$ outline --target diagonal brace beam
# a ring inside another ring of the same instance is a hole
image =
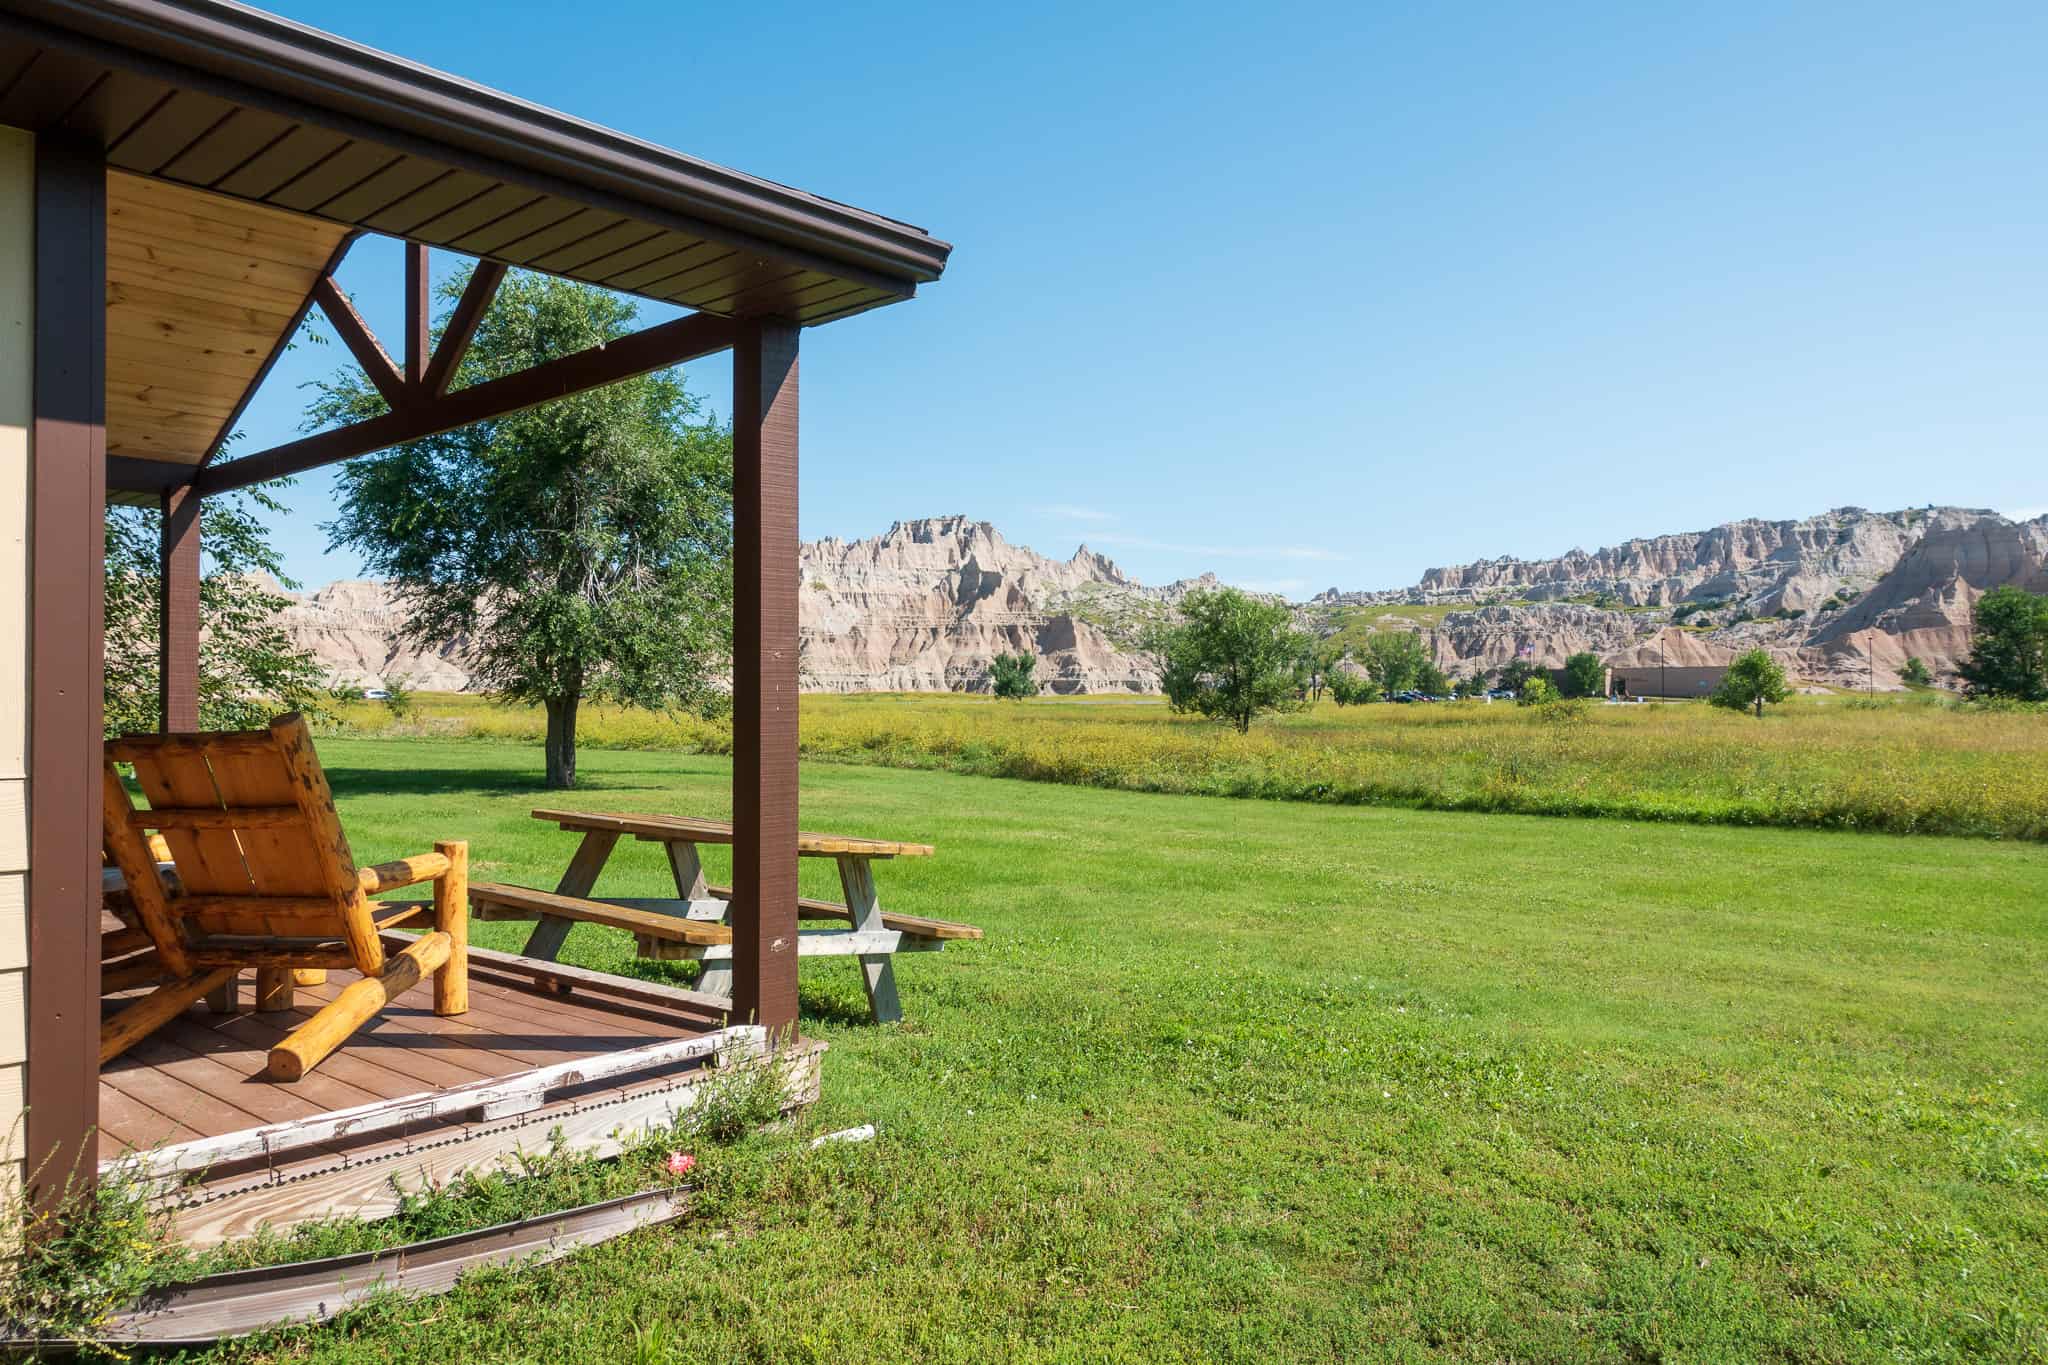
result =
[[[423,382],[426,394],[437,398],[445,394],[507,271],[507,266],[494,261],[479,260],[426,367]]]
[[[194,483],[201,495],[216,494],[323,466],[598,388],[733,347],[742,324],[712,314],[691,314],[605,344],[549,361],[520,372],[419,401],[366,420],[319,433],[262,452],[205,468]]]
[[[315,284],[313,298],[372,383],[393,409],[404,407],[411,399],[412,395],[403,375],[330,274],[324,274]]]

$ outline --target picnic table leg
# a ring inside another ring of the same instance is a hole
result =
[[[692,841],[669,841],[666,846],[678,897],[689,904],[684,917],[693,920],[723,922],[729,902],[711,900],[697,847]],[[703,962],[696,987],[699,992],[729,997],[732,993],[732,967],[729,959],[715,963]]]
[[[588,896],[620,835],[615,831],[590,831],[585,834],[581,844],[556,889],[556,894],[581,898]],[[558,916],[542,916],[521,951],[526,957],[552,961],[556,960],[573,922]]]
[[[846,903],[851,913],[853,932],[881,931],[885,928],[872,874],[871,860],[857,855],[841,854],[837,859]],[[902,1018],[893,972],[891,954],[859,954],[858,961],[873,1017],[877,1023],[895,1022]]]

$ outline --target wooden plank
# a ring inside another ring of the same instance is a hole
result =
[[[472,967],[514,973],[541,981],[565,983],[584,991],[685,1012],[701,1012],[725,1017],[730,1001],[683,989],[563,964],[535,962],[522,956],[471,946]]]
[[[728,1053],[742,1057],[757,1055],[765,1048],[765,1031],[748,1026],[735,1026],[700,1036],[669,1040],[642,1047],[533,1069],[507,1077],[368,1103],[354,1108],[278,1125],[260,1125],[218,1137],[193,1140],[138,1154],[127,1163],[141,1178],[158,1179],[240,1160],[272,1156],[314,1145],[458,1117],[485,1104],[693,1060],[708,1059]]]
[[[144,809],[131,812],[129,822],[138,830],[272,828],[298,824],[302,819],[296,805],[261,807]]]
[[[290,309],[309,287],[319,270],[271,260],[251,253],[214,250],[206,246],[154,239],[131,228],[109,227],[107,246],[109,268],[117,274],[169,289],[173,280],[209,279],[227,287],[222,293],[258,301],[282,301]]]
[[[978,940],[984,937],[984,932],[976,926],[890,911],[883,911],[883,926],[913,937],[924,937],[950,941]],[[811,898],[799,898],[798,905],[800,918],[817,919],[837,919],[852,922],[853,916],[845,904]],[[706,894],[715,898],[730,900],[732,893],[731,887],[707,886]]]
[[[679,840],[696,843],[731,844],[735,830],[730,822],[650,813],[580,812],[542,807],[531,812],[533,818],[553,823],[567,830],[595,831],[600,830],[633,835],[647,842]],[[799,831],[798,850],[804,856],[837,857],[843,854],[857,854],[865,857],[932,856],[936,849],[927,844]]]
[[[282,794],[297,801],[307,820],[307,834],[298,841],[310,879],[336,901],[340,930],[355,955],[357,969],[369,977],[382,976],[385,956],[360,886],[359,875],[304,718],[295,713],[273,721],[270,728],[283,760]]]
[[[580,897],[588,894],[617,842],[618,834],[607,831],[591,831],[584,837],[556,889],[557,896]],[[548,960],[558,957],[573,921],[562,917],[545,917],[529,937],[522,951],[527,957]],[[472,888],[472,903],[477,899]]]
[[[496,883],[474,883],[469,890],[472,903],[507,905],[530,911],[549,919],[600,924],[671,941],[705,945],[730,943],[732,931],[721,925],[713,925],[613,904]]]
[[[331,275],[321,275],[313,285],[313,297],[335,332],[379,393],[394,408],[404,406],[409,396],[406,380],[389,354],[372,332],[351,301],[340,289]]]
[[[217,969],[164,985],[121,1011],[101,1026],[98,1056],[101,1065],[117,1057],[130,1046],[169,1021],[195,1001],[232,977],[233,969]]]
[[[842,855],[837,862],[847,906],[852,916],[852,939],[866,939],[882,932],[882,915],[870,861],[862,857]],[[899,1022],[901,1018],[901,1009],[889,954],[894,948],[893,943],[888,950],[860,953],[859,965],[872,1016],[877,1023]]]

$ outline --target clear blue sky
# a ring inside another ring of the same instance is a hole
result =
[[[574,4],[287,0],[281,13],[680,150],[921,224],[957,245],[949,274],[915,301],[806,334],[803,388],[803,534],[862,537],[905,517],[965,512],[1050,555],[1087,541],[1148,582],[1204,571],[1287,592],[1409,584],[1426,566],[1503,553],[1539,555],[1746,517],[1938,503],[2048,510],[2048,4],[1403,5],[965,6]],[[356,572],[352,558],[323,554],[327,476],[304,481],[280,536],[295,575],[315,584]],[[300,349],[251,409],[247,451],[293,434],[307,373],[340,362],[339,348]],[[364,245],[344,281],[393,337],[397,251]],[[706,362],[690,380],[725,410],[729,371]]]

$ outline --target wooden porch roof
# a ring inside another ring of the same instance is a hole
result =
[[[307,308],[313,288],[356,234],[367,231],[570,278],[721,318],[769,317],[811,326],[907,299],[943,271],[951,247],[919,228],[670,151],[286,20],[222,0],[13,0],[0,15],[0,123],[82,140],[104,152],[108,169],[107,451],[118,476],[112,487],[145,498],[209,461]]]

